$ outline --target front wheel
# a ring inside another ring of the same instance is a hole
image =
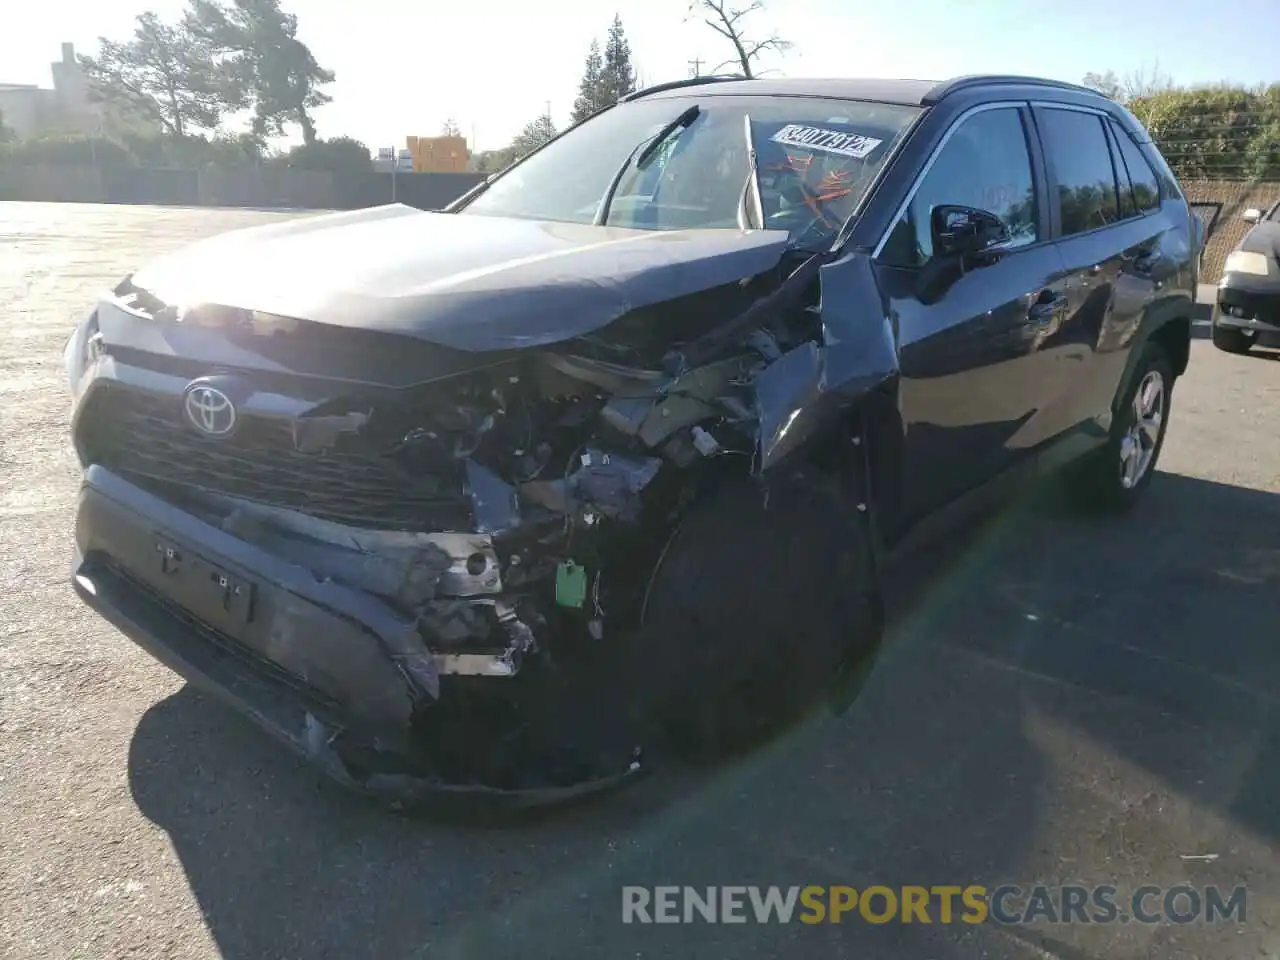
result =
[[[813,483],[765,492],[748,483],[733,484],[690,510],[654,570],[641,633],[649,675],[644,679],[662,703],[657,715],[664,741],[685,756],[709,758],[746,747],[823,702],[843,668],[876,650],[880,637],[879,605],[871,570],[864,515],[833,487],[816,478]]]
[[[1172,368],[1166,353],[1159,344],[1151,343],[1146,348],[1135,370],[1125,401],[1113,420],[1111,436],[1107,444],[1084,461],[1070,478],[1070,491],[1089,506],[1109,510],[1127,510],[1135,504],[1151,481],[1167,430],[1174,380]]]

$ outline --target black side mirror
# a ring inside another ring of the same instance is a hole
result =
[[[931,215],[931,231],[934,255],[938,257],[968,259],[987,252],[997,245],[1010,239],[1009,230],[1002,220],[994,214],[977,208],[955,205],[941,205],[933,208]]]

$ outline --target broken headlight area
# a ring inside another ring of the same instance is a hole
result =
[[[308,747],[331,762],[337,757],[354,779],[418,776],[496,790],[555,790],[634,774],[646,719],[632,708],[636,632],[656,560],[685,508],[727,472],[746,474],[757,457],[752,381],[776,347],[772,338],[764,348],[747,346],[695,370],[672,374],[567,353],[547,353],[433,386],[431,394],[408,399],[332,398],[260,438],[248,422],[237,436],[199,450],[160,449],[117,468],[213,526],[309,572],[316,580],[371,594],[413,628],[383,650],[400,671],[413,699],[410,721],[400,732],[363,731],[313,718]],[[306,457],[307,469],[285,462]],[[277,482],[272,471],[292,470]]]

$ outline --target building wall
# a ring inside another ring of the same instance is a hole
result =
[[[62,58],[50,64],[60,124],[67,129],[87,134],[99,133],[105,124],[103,105],[92,102],[89,96],[89,83],[76,57],[72,43],[62,43]]]
[[[139,116],[135,112],[95,101],[91,95],[91,86],[77,58],[72,43],[63,43],[61,60],[51,63],[53,89],[33,85],[0,83],[0,110],[4,116],[5,124],[22,138],[54,134],[75,134],[95,136],[158,132],[153,121]]]
[[[12,130],[20,137],[36,136],[44,131],[48,116],[55,111],[56,103],[52,91],[40,88],[34,85],[0,84],[0,110],[5,126]]]

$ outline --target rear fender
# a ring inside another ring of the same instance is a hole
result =
[[[1116,414],[1123,404],[1136,369],[1149,344],[1158,343],[1166,351],[1175,376],[1180,376],[1186,371],[1189,360],[1192,324],[1190,303],[1185,297],[1171,297],[1148,307],[1129,346],[1125,366],[1111,405],[1111,413]]]

